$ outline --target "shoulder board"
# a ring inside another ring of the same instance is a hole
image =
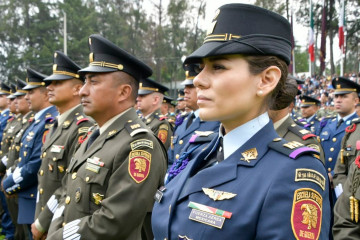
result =
[[[141,124],[137,123],[129,122],[125,124],[125,127],[126,129],[132,137],[139,133],[145,132],[149,132],[148,129],[142,127]]]
[[[353,120],[352,118],[352,123],[360,123],[360,118],[354,118]]]
[[[50,123],[54,121],[55,118],[53,116],[52,118],[50,114],[50,117],[46,117],[45,121],[46,123]]]
[[[279,138],[275,138],[273,141],[268,144],[268,147],[276,151],[288,156],[293,159],[297,159],[299,156],[306,155],[319,154],[319,152],[312,148],[304,146],[303,144],[295,141],[287,142],[286,140]]]
[[[76,118],[77,120],[76,124],[79,125],[80,123],[89,121],[89,118],[88,118],[82,116],[80,116],[84,118],[80,118],[78,117]]]
[[[190,138],[189,143],[200,143],[209,142],[217,136],[217,134],[212,131],[195,131],[195,134]]]
[[[299,126],[295,124],[293,124],[289,126],[288,129],[290,131],[296,135],[300,137],[304,140],[305,140],[311,137],[316,137],[316,135],[311,133],[311,132],[307,130],[302,128]]]

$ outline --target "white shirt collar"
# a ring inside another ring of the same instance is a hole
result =
[[[220,126],[219,131],[219,136],[223,137],[224,159],[226,159],[252,137],[270,121],[267,111],[261,115],[238,127],[227,133],[224,137],[222,131],[222,126]]]

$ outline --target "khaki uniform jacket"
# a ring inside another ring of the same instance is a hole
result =
[[[346,180],[343,189],[343,193],[339,197],[336,202],[334,209],[334,221],[333,230],[334,240],[356,240],[360,239],[359,203],[360,199],[360,172],[359,163],[356,165],[354,161],[350,166],[348,174],[348,178]]]
[[[314,134],[307,130],[302,128],[295,123],[290,116],[276,129],[276,131],[279,136],[285,139],[290,142],[292,141],[296,141],[301,143],[308,147],[310,147],[320,152],[320,159],[324,164],[324,153],[320,143],[319,142]]]
[[[171,141],[171,137],[173,133],[173,128],[171,124],[166,120],[166,117],[162,117],[161,114],[160,109],[159,109],[155,111],[146,119],[145,123],[161,141],[164,145],[166,150],[170,147]]]
[[[34,119],[34,112],[29,112],[24,116],[22,117],[21,122],[20,129],[16,130],[18,128],[14,128],[15,136],[7,154],[8,158],[8,160],[6,168],[10,171],[12,172],[16,167],[19,161],[20,149],[22,143],[21,141],[23,134],[29,126],[30,126]]]
[[[334,188],[340,184],[344,186],[348,173],[349,169],[351,165],[355,160],[359,152],[360,148],[360,118],[356,118],[352,120],[352,125],[351,125],[345,129],[345,134],[342,140],[341,145],[341,149],[337,158],[335,167],[334,172],[333,183],[334,181]]]
[[[81,105],[79,105],[72,110],[64,121],[61,126],[52,127],[42,148],[42,152],[41,156],[42,162],[38,174],[38,194],[36,206],[35,217],[39,223],[43,231],[47,231],[50,225],[52,217],[59,199],[60,197],[59,192],[54,191],[60,187],[61,187],[61,181],[64,175],[68,165],[74,153],[75,148],[79,143],[88,130],[95,123],[85,116]]]
[[[7,154],[9,151],[16,135],[19,130],[21,129],[22,125],[22,115],[18,115],[20,116],[14,116],[8,120],[6,127],[4,130],[2,139],[1,143],[0,160],[1,158],[0,165],[0,173],[4,175],[7,167],[7,162],[8,158]]]
[[[77,150],[69,166],[65,177],[67,181],[66,189],[54,215],[49,231],[47,239],[84,239],[88,240],[97,239],[112,240],[141,239],[141,229],[146,213],[152,210],[156,190],[163,185],[167,164],[166,150],[160,142],[138,117],[135,111],[132,107],[117,119],[86,149],[90,136]]]

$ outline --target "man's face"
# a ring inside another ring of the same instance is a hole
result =
[[[197,110],[199,108],[197,104],[197,99],[198,101],[196,89],[194,86],[195,85],[186,85],[184,89],[184,94],[185,92],[184,98],[184,102],[185,100],[186,107],[190,108],[192,110]]]
[[[83,106],[84,113],[92,117],[97,121],[105,116],[109,116],[109,112],[113,112],[113,107],[117,104],[115,100],[118,94],[118,89],[116,88],[114,76],[117,73],[110,72],[112,73],[90,73],[86,74],[86,79],[84,84],[80,91],[81,102]]]
[[[7,95],[2,95],[4,94],[0,95],[0,109],[6,109],[8,106],[8,101],[7,97],[6,99]]]
[[[312,116],[317,112],[318,108],[316,105],[312,105],[314,106],[305,106],[301,107],[301,113],[303,118],[308,118]]]
[[[144,116],[146,116],[151,113],[151,111],[153,104],[154,100],[154,96],[151,92],[150,94],[142,95],[138,95],[137,99],[137,103],[138,109],[142,112]]]
[[[45,89],[36,88],[34,89],[30,89],[25,96],[25,98],[28,102],[30,106],[30,110],[37,112],[43,109],[44,103],[48,101],[47,92],[47,90]]]
[[[74,94],[76,91],[74,88],[75,84],[73,79],[70,79],[66,80],[62,80],[52,81],[50,85],[47,87],[48,91],[49,101],[52,104],[56,106],[61,106],[68,103],[68,102],[73,100]]]
[[[9,101],[9,108],[10,112],[15,113],[13,114],[17,114],[16,106],[15,102],[15,98],[11,98],[13,99],[8,99]]]
[[[359,101],[358,97],[356,97],[354,93],[348,93],[346,94],[337,94],[333,97],[335,97],[334,102],[335,111],[342,117],[344,117],[354,112],[355,110],[356,105]]]
[[[24,115],[25,114],[30,110],[29,108],[30,106],[28,102],[25,98],[25,95],[21,95],[23,96],[17,96],[14,102],[15,102],[15,105],[18,112]]]

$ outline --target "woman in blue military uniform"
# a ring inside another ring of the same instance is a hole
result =
[[[291,43],[290,39],[291,31],[289,23],[281,16],[256,6],[240,4],[229,4],[221,7],[217,12],[209,29],[203,45],[185,60],[185,64],[199,64],[199,73],[193,82],[197,89],[200,117],[205,120],[217,120],[222,121],[218,136],[197,157],[189,162],[185,169],[164,187],[158,190],[153,211],[152,223],[155,239],[309,239],[329,239],[331,215],[327,174],[321,162],[312,156],[316,151],[295,142],[287,142],[277,136],[266,110],[279,93],[286,93],[283,87],[287,74],[287,66],[290,61]]]

